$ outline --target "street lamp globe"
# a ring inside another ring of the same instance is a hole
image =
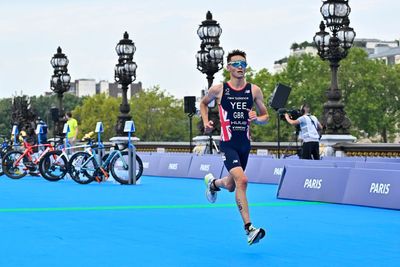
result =
[[[344,27],[339,30],[338,33],[338,37],[340,41],[341,46],[345,49],[348,49],[352,47],[356,35],[353,28],[349,27],[350,21],[347,17],[344,21]]]
[[[327,0],[325,1],[324,1],[322,7],[321,5],[320,11],[323,17],[327,24],[326,25],[333,31],[337,30],[343,26],[343,20],[349,15],[351,10],[348,4],[348,0]]]

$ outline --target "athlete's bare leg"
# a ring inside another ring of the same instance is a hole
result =
[[[246,193],[247,187],[248,179],[241,167],[235,167],[230,170],[230,174],[224,178],[215,180],[215,186],[226,189],[232,193],[236,188],[235,196],[237,205],[243,221],[245,225],[250,222],[248,204]]]

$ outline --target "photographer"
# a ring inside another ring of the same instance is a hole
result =
[[[316,117],[310,114],[310,104],[304,104],[301,109],[302,116],[294,120],[290,117],[288,113],[285,113],[285,118],[289,124],[294,125],[300,125],[300,136],[303,141],[301,157],[303,159],[311,159],[318,160],[320,159],[319,152],[319,142],[320,136],[318,132],[319,129],[322,129],[322,126]]]

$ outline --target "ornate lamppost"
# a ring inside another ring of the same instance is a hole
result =
[[[348,4],[348,0],[325,0],[321,6],[320,11],[325,21],[320,23],[320,31],[315,34],[314,41],[318,50],[318,54],[322,59],[330,61],[331,77],[331,83],[330,87],[326,93],[327,97],[327,101],[323,106],[324,111],[322,121],[325,128],[323,134],[334,135],[349,135],[351,123],[344,110],[344,104],[340,101],[342,96],[338,85],[338,74],[339,62],[347,56],[348,50],[352,47],[355,35],[353,28],[349,27],[350,22],[348,17],[351,10]],[[325,31],[326,27],[330,28],[331,34]]]
[[[128,113],[130,112],[130,107],[128,102],[127,93],[129,86],[136,78],[136,74],[137,64],[133,60],[133,56],[136,50],[135,44],[130,40],[127,32],[125,32],[122,39],[120,40],[115,49],[119,57],[118,62],[115,67],[115,81],[121,85],[122,93],[122,103],[120,106],[120,114],[118,115],[118,119],[116,127],[116,131],[117,135],[121,136],[125,135],[124,130],[125,122],[131,120],[132,116]]]
[[[218,23],[212,19],[212,15],[209,10],[206,15],[206,19],[202,22],[197,31],[198,36],[201,40],[200,50],[196,53],[197,65],[197,69],[203,73],[207,75],[208,87],[209,89],[211,87],[214,79],[214,74],[223,68],[223,61],[224,51],[219,45],[220,43],[219,38],[222,32],[222,30]],[[215,126],[213,132],[209,135],[215,134],[220,135],[219,117],[218,110],[214,102],[209,107],[208,115],[210,120],[213,120]],[[201,130],[203,130],[203,125],[201,122]]]
[[[51,89],[53,91],[57,94],[58,104],[58,120],[54,121],[55,125],[55,133],[62,136],[63,130],[63,126],[65,122],[63,118],[64,116],[63,104],[62,102],[63,98],[63,94],[69,90],[70,86],[71,77],[68,73],[68,69],[67,68],[69,61],[66,56],[66,55],[62,53],[62,50],[59,46],[56,53],[51,60],[51,64],[54,69],[54,74],[52,75],[50,83]]]

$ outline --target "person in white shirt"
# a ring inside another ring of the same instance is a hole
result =
[[[318,130],[323,129],[321,124],[316,117],[310,114],[310,104],[304,104],[301,109],[303,115],[294,121],[290,118],[289,114],[285,113],[285,117],[288,123],[292,125],[300,125],[300,135],[303,141],[301,157],[303,159],[311,159],[318,160],[320,159],[319,150],[319,142],[320,136]]]

